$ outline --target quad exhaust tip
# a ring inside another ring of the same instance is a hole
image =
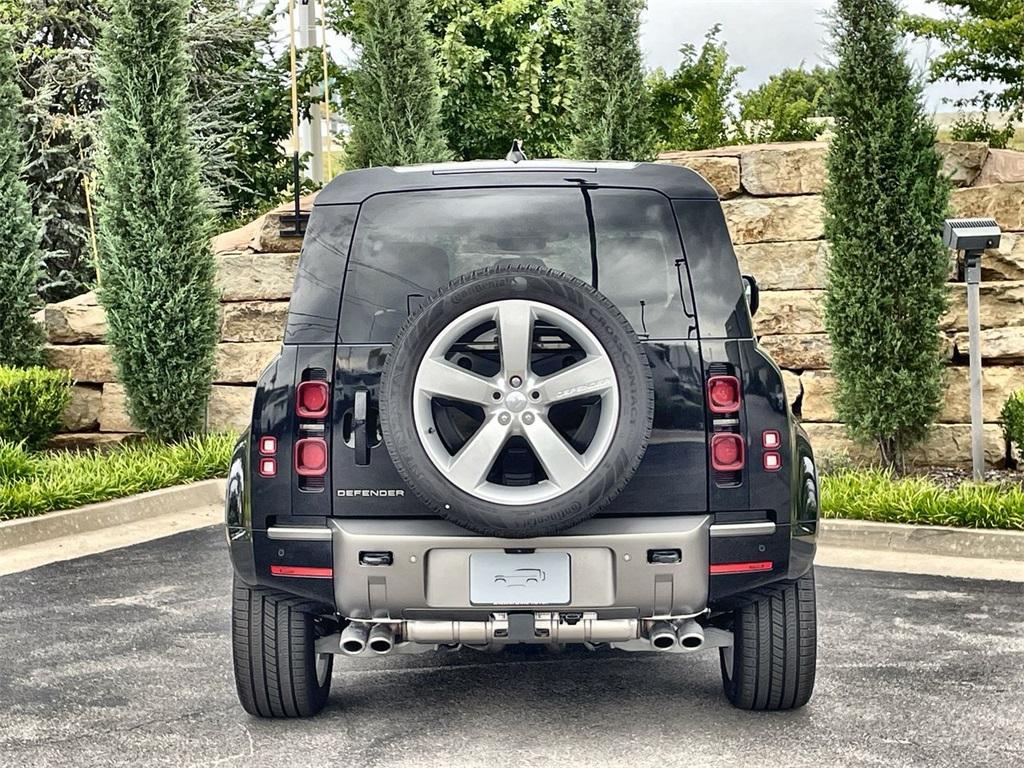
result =
[[[698,650],[704,645],[705,639],[703,628],[694,619],[686,619],[679,627],[677,631],[679,646],[685,650]]]
[[[368,642],[369,631],[365,623],[359,622],[350,622],[341,633],[340,644],[342,652],[348,655],[357,655],[363,652]]]
[[[394,646],[394,631],[390,624],[375,624],[369,633],[368,640],[368,644],[371,651],[378,654],[385,654],[390,652]]]
[[[669,623],[665,621],[657,621],[651,628],[649,635],[650,641],[653,647],[659,650],[667,650],[673,647],[677,641],[677,636],[675,628]]]

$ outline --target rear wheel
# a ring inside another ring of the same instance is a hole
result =
[[[316,603],[262,588],[247,587],[236,579],[233,588],[232,625],[232,647],[236,685],[239,699],[246,712],[256,717],[303,717],[317,714],[325,706],[330,688],[333,659],[332,654],[317,654],[314,641],[322,634]]]
[[[813,569],[795,582],[758,591],[752,601],[736,609],[733,614],[733,646],[720,650],[721,668],[725,694],[732,704],[740,709],[770,711],[794,709],[804,706],[810,699],[814,684],[816,664],[816,608]]]

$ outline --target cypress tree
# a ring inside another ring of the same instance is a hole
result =
[[[359,0],[353,4],[354,39],[359,49],[358,64],[352,76],[352,96],[347,112],[352,132],[346,148],[347,164],[352,168],[414,164],[444,160],[450,157],[441,128],[440,107],[440,89],[426,29],[426,15],[421,0]]]
[[[0,211],[0,328],[0,366],[26,366],[40,363],[42,332],[30,316],[36,305],[36,286],[40,273],[40,254],[38,246],[38,230],[32,218],[27,188],[22,177],[22,159],[18,120],[21,95],[15,81],[15,61],[11,46],[11,36],[4,27],[0,27]]]
[[[642,0],[575,0],[573,7],[573,22],[576,40],[576,66],[578,77],[573,96],[575,136],[571,153],[577,158],[595,160],[647,160],[653,156],[654,136],[652,128],[650,96],[646,87],[639,38],[640,13],[646,5]]]
[[[208,240],[210,220],[200,179],[199,165],[192,140],[186,97],[188,75],[183,36],[188,0],[109,0],[110,19],[101,41],[100,76],[104,106],[101,120],[100,299],[106,311],[113,357],[128,397],[128,410],[134,422],[157,439],[177,439],[202,427],[212,376],[217,314],[213,259]]]
[[[948,204],[948,182],[939,176],[942,163],[934,148],[936,131],[923,109],[920,86],[905,58],[898,26],[900,10],[896,0],[838,0],[832,23],[833,43],[838,64],[831,104],[836,128],[828,159],[829,183],[825,194],[826,234],[832,243],[824,316],[834,350],[832,367],[838,381],[835,404],[852,437],[877,444],[883,462],[900,470],[907,448],[924,437],[940,405],[944,380],[938,321],[945,308],[949,259],[941,241],[941,228]]]

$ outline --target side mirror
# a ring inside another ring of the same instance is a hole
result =
[[[744,284],[744,292],[751,317],[754,316],[758,310],[759,304],[759,287],[755,278],[751,275],[742,275],[741,278]]]

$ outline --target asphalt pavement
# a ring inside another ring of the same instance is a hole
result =
[[[1024,766],[1024,584],[819,567],[819,676],[813,700],[799,712],[758,714],[734,711],[722,697],[716,652],[684,657],[575,650],[556,653],[530,648],[495,655],[469,651],[361,659],[336,658],[332,697],[323,715],[305,721],[261,721],[247,717],[236,701],[228,652],[230,571],[221,530],[214,527],[0,577],[0,766],[325,766],[556,766],[567,764],[626,766],[787,766]]]

